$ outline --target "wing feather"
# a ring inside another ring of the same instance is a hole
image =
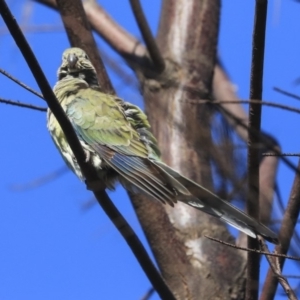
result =
[[[108,166],[112,168],[129,182],[150,195],[164,203],[167,202],[172,205],[176,200],[177,193],[166,173],[159,167],[154,164],[148,157],[148,151],[147,147],[140,139],[138,134],[127,119],[122,108],[113,97],[91,89],[84,89],[79,91],[75,98],[67,106],[66,112],[80,138],[92,148]]]

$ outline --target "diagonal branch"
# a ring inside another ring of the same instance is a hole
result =
[[[95,1],[85,1],[83,4],[87,16],[92,28],[117,52],[124,58],[130,61],[137,61],[141,63],[146,65],[150,63],[149,59],[147,56],[147,51],[143,44],[142,44],[133,36],[112,19],[110,15]],[[55,0],[33,0],[39,3],[43,4],[53,9],[57,10],[57,5]]]
[[[188,101],[189,103],[198,104],[204,104],[217,105],[219,104],[223,106],[223,105],[236,104],[248,104],[252,103],[254,105],[259,105],[272,107],[300,114],[300,109],[295,107],[293,107],[278,103],[267,101],[257,100],[253,99],[249,100],[214,100],[213,102],[210,100],[197,100],[199,99],[193,100],[188,99],[186,100],[181,100],[184,101]]]
[[[297,261],[300,261],[300,257],[286,255],[284,254],[271,253],[267,250],[250,249],[248,248],[242,247],[229,243],[226,242],[219,239],[216,239],[205,235],[205,237],[211,240],[216,242],[227,246],[236,249],[248,252],[252,252],[260,254],[263,254],[274,257],[280,257],[289,259]]]
[[[32,93],[38,97],[44,100],[43,95],[42,95],[28,86],[23,83],[4,70],[2,69],[0,69],[0,73],[2,73],[2,74],[10,79],[25,89]]]
[[[300,207],[300,160],[298,166],[298,171],[295,175],[294,181],[287,207],[283,216],[282,225],[279,232],[279,238],[280,244],[275,247],[276,253],[285,254],[287,253],[290,245],[290,242],[292,238],[299,215]],[[269,270],[263,288],[260,300],[269,300],[274,299],[278,283],[278,279],[273,275],[272,270]],[[279,265],[281,270],[282,270],[285,260],[284,258],[279,258]]]
[[[300,100],[300,96],[294,94],[289,92],[277,87],[274,87],[273,90],[286,96],[293,98],[297,100]]]
[[[148,23],[143,12],[143,10],[139,0],[129,0],[135,17],[142,35],[153,64],[152,67],[153,68],[159,73],[163,72],[165,68],[165,63],[163,58],[158,47],[149,27]]]
[[[97,180],[97,173],[90,165],[86,163],[85,154],[71,124],[57,100],[45,76],[32,51],[23,34],[4,0],[0,0],[0,12],[11,34],[24,57],[41,90],[46,101],[61,126],[69,144],[84,175],[88,183]],[[111,201],[104,190],[94,192],[98,202],[122,235],[135,255],[149,279],[162,299],[175,299],[169,289],[164,282],[148,255],[145,249],[135,233]]]
[[[296,294],[295,293],[289,284],[289,283],[286,278],[282,275],[279,261],[279,257],[273,257],[273,259],[269,256],[273,256],[272,255],[269,251],[268,247],[265,242],[260,236],[259,238],[260,246],[263,251],[265,252],[269,252],[270,253],[266,255],[267,262],[268,261],[270,266],[270,270],[272,270],[273,274],[273,276],[277,279],[287,295],[290,300],[297,300]],[[275,253],[276,255],[276,251],[275,249]]]
[[[18,101],[9,100],[1,98],[0,99],[0,103],[2,103],[15,106],[26,108],[43,112],[46,112],[47,110],[47,108],[37,106],[20,102]]]
[[[26,190],[35,189],[40,187],[59,178],[59,177],[63,175],[69,171],[68,167],[65,165],[58,169],[38,178],[22,184],[12,184],[9,188],[13,191],[22,192]]]

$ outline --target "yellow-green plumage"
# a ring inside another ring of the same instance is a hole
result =
[[[160,154],[156,140],[150,131],[150,127],[146,115],[137,107],[114,96],[100,92],[95,70],[84,51],[78,48],[71,48],[64,51],[62,64],[58,71],[58,81],[54,88],[54,92],[71,122],[86,153],[87,161],[93,165],[97,171],[101,183],[111,189],[117,180],[121,182],[125,188],[135,193],[145,193],[163,202],[173,205],[179,200],[185,203],[222,220],[253,237],[259,234],[272,242],[277,242],[276,234],[262,224],[258,222],[198,184],[186,178],[163,163],[159,158]],[[81,171],[61,129],[53,114],[49,110],[48,115],[48,128],[55,143],[69,167],[74,171],[79,178],[84,179]]]

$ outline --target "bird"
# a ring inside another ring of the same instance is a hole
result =
[[[118,181],[125,189],[133,193],[142,193],[152,197],[164,204],[168,204],[176,208],[175,204],[179,201],[217,218],[232,226],[251,237],[255,239],[259,235],[269,242],[277,244],[278,240],[277,235],[266,226],[199,184],[185,177],[164,163],[160,158],[160,153],[157,141],[152,133],[147,117],[140,108],[113,95],[102,92],[97,78],[96,71],[87,54],[80,48],[73,47],[65,50],[62,56],[62,62],[57,73],[57,81],[53,89],[55,95],[70,121],[86,155],[86,161],[96,169],[100,186],[113,190]],[[60,126],[53,113],[48,108],[47,117],[47,126],[54,143],[68,166],[81,180],[85,179],[73,153]],[[96,189],[94,183],[91,189]]]

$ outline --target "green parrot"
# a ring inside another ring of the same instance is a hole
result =
[[[127,102],[113,95],[102,93],[99,88],[96,72],[86,53],[81,48],[71,48],[64,51],[62,58],[62,63],[58,70],[58,81],[54,88],[54,92],[63,109],[70,120],[86,154],[86,160],[97,170],[99,181],[109,189],[113,189],[118,180],[125,188],[133,193],[145,193],[165,204],[169,203],[172,207],[178,201],[185,203],[208,214],[216,217],[243,232],[251,237],[256,238],[259,234],[272,243],[278,243],[277,235],[265,226],[203,187],[189,179],[184,177],[161,161],[157,142],[150,130],[150,125],[145,114],[136,106]],[[66,163],[77,176],[84,181],[84,177],[62,130],[52,112],[48,109],[48,128],[55,144],[59,150]]]

